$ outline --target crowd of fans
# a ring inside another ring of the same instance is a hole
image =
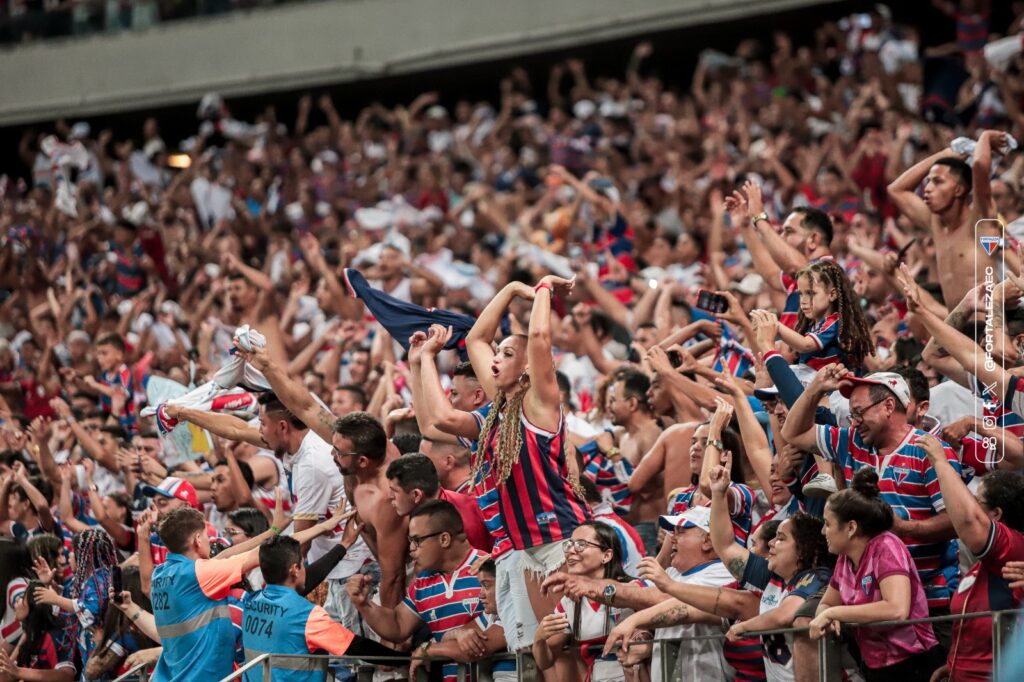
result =
[[[492,659],[494,679],[516,679],[516,662],[495,653],[529,651],[545,680],[660,680],[667,664],[686,680],[817,680],[819,638],[838,638],[846,678],[874,680],[987,680],[993,667],[990,618],[871,627],[873,623],[1012,609],[1024,584],[1024,280],[1021,274],[1024,69],[1019,24],[990,27],[986,4],[935,2],[956,23],[955,43],[921,46],[913,27],[892,24],[885,7],[822,27],[811,46],[743,41],[733,55],[704,52],[688,92],[674,92],[644,71],[652,46],[639,43],[622,78],[591,78],[579,59],[553,64],[547,84],[534,83],[519,69],[500,83],[500,101],[442,105],[434,92],[392,109],[371,104],[353,121],[342,120],[328,97],[304,97],[290,126],[269,109],[254,122],[239,121],[215,94],[202,99],[197,135],[169,148],[152,118],[138,140],[119,140],[82,122],[22,142],[30,177],[2,180],[0,264],[0,680],[108,680],[144,661],[155,665],[155,680],[219,679],[258,655],[328,653],[378,661],[377,679],[403,679],[425,667],[435,679],[456,680],[460,663]],[[326,667],[295,658],[274,660],[273,680],[308,679]],[[659,640],[681,640],[678,657]]]
[[[162,23],[186,18],[208,16],[293,2],[301,0],[6,0],[0,4],[0,43],[15,43],[66,36],[76,36],[96,33],[146,29]]]

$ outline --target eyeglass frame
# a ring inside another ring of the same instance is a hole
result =
[[[424,541],[450,532],[446,530],[442,530],[437,532],[421,536],[409,536],[408,539],[411,547],[417,549],[421,546]]]
[[[895,396],[888,395],[859,410],[859,414],[855,414],[854,410],[850,409],[849,416],[851,423],[862,423],[867,411],[888,399]]]
[[[577,553],[582,553],[588,545],[589,546],[594,547],[602,551],[608,551],[599,544],[594,542],[582,539],[574,540],[570,538],[562,541],[562,548],[564,553],[568,553],[571,549]],[[581,542],[585,546],[581,549],[579,546]]]

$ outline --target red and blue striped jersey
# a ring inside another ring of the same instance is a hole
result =
[[[981,51],[988,42],[989,28],[989,12],[977,12],[969,13],[958,9],[954,14],[956,25],[956,35],[957,43],[961,50],[966,53]]]
[[[530,423],[521,409],[519,415],[522,443],[519,459],[513,466],[507,479],[496,486],[501,513],[509,539],[515,549],[525,549],[567,539],[578,525],[592,518],[588,505],[578,497],[572,487],[564,448],[565,434],[564,420],[560,414],[558,431],[548,432]],[[485,445],[478,454],[493,466],[500,423],[496,423],[486,438]]]
[[[132,296],[140,291],[145,287],[146,279],[146,273],[139,263],[145,254],[141,244],[137,241],[126,251],[120,244],[114,243],[112,249],[117,258],[116,267],[116,285],[117,293],[124,297]]]
[[[475,476],[472,489],[483,516],[485,525],[493,538],[492,557],[495,559],[514,549],[505,529],[499,501],[499,494],[489,461],[484,461],[481,469]]]
[[[488,557],[487,553],[471,549],[464,560],[454,572],[447,574],[436,571],[424,571],[418,574],[410,586],[402,603],[427,624],[435,641],[441,641],[444,634],[474,620],[483,610],[482,603],[479,598],[480,585],[478,577],[470,573],[472,566],[478,559]],[[444,665],[444,682],[455,682],[458,675],[458,665],[453,663]]]
[[[745,548],[751,531],[754,495],[751,488],[743,484],[731,483],[729,490],[729,509],[736,542]],[[691,485],[674,493],[669,502],[667,511],[668,515],[678,515],[694,506],[693,498],[699,487]],[[705,499],[699,506],[711,507],[711,499]]]
[[[846,362],[846,356],[840,346],[840,317],[838,313],[830,313],[807,330],[804,337],[810,337],[817,346],[817,350],[806,353],[800,353],[798,357],[798,363],[808,365],[817,370],[832,364]],[[853,370],[858,368],[849,368]]]
[[[126,397],[123,410],[120,414],[114,415],[118,420],[120,426],[130,434],[134,434],[137,429],[134,401],[134,380],[131,370],[126,364],[122,364],[115,372],[102,372],[97,381],[106,386],[117,387],[124,391]],[[99,399],[102,410],[108,414],[112,414],[112,401],[108,396],[100,394]]]
[[[583,469],[581,473],[594,482],[603,499],[611,502],[614,507],[616,513],[624,515],[629,513],[633,500],[633,495],[628,488],[628,482],[633,470],[632,464],[624,457],[615,463],[598,449],[595,442],[591,441],[576,449],[582,456]],[[624,474],[624,479],[619,473]]]
[[[843,469],[845,480],[849,483],[856,471],[865,466],[874,468],[879,474],[879,486],[882,499],[892,507],[894,514],[901,519],[915,521],[927,520],[944,511],[945,507],[937,477],[923,449],[916,445],[918,439],[928,434],[916,429],[910,429],[901,443],[888,456],[883,456],[863,442],[855,429],[818,425],[816,429],[817,449],[826,459],[837,462]],[[913,558],[931,608],[948,606],[949,600],[958,583],[958,545],[953,542],[924,543],[912,538],[902,538]],[[957,472],[961,473],[960,461],[949,445],[944,445],[947,458]]]

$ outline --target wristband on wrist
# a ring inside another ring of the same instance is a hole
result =
[[[73,424],[77,422],[77,419],[73,416],[75,415],[69,415],[64,418],[64,420],[68,425]]]
[[[270,529],[275,535],[279,536],[281,535],[283,531],[279,528],[275,526],[271,526]]]
[[[534,292],[538,292],[542,289],[546,289],[553,292],[553,286],[548,282],[543,282],[538,283],[534,288]]]
[[[707,445],[715,448],[724,453],[724,446],[723,442],[719,439],[710,439],[707,441]]]

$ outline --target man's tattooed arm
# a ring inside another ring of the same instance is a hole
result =
[[[668,627],[685,623],[689,618],[689,611],[687,605],[679,602],[654,615],[648,623],[648,626],[656,628]]]

